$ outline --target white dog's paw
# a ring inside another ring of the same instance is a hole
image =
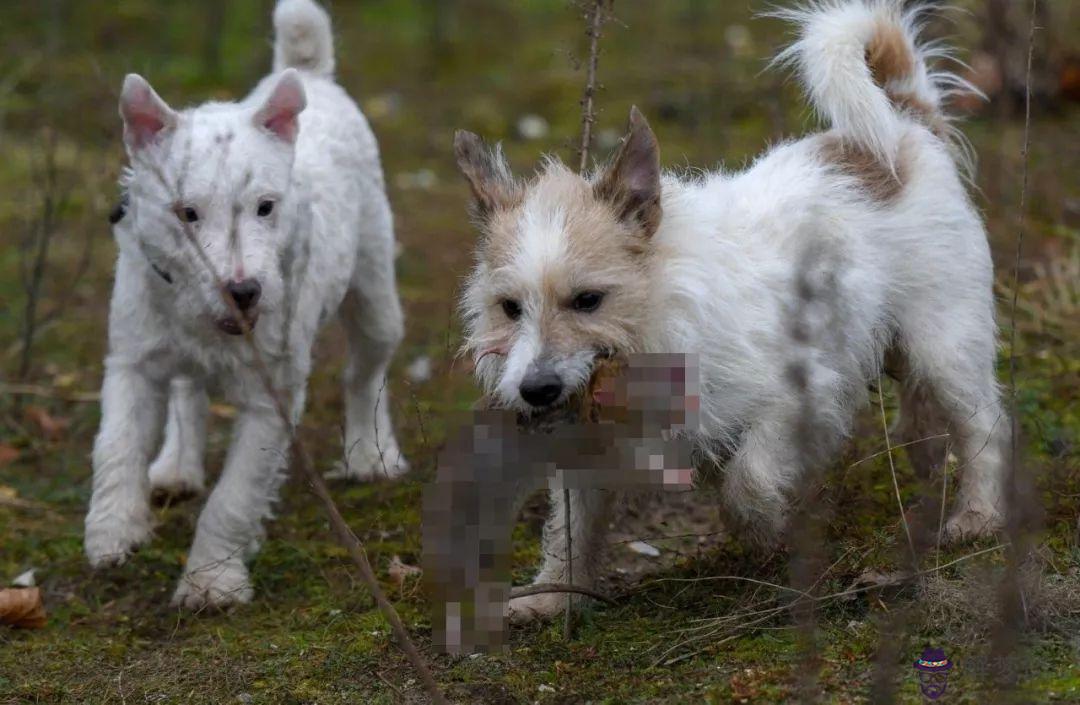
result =
[[[325,477],[329,479],[365,480],[383,479],[396,479],[408,471],[409,465],[394,440],[390,439],[380,444],[361,441],[345,446],[348,453],[348,462],[338,461]]]
[[[152,499],[155,504],[161,504],[167,501],[176,501],[201,495],[204,491],[204,473],[202,467],[181,466],[174,458],[156,460],[149,470],[149,476],[152,493]]]
[[[206,565],[200,568],[187,570],[181,578],[171,601],[172,606],[197,611],[207,608],[222,609],[235,605],[249,603],[253,597],[253,589],[250,582],[248,570],[239,560],[227,560],[219,563]]]
[[[110,518],[98,521],[88,522],[85,529],[84,544],[85,552],[92,567],[97,568],[121,565],[142,545],[148,542],[153,534],[149,518],[141,519],[132,517],[126,520],[118,518]]]
[[[508,610],[510,620],[512,624],[521,625],[536,621],[541,621],[551,619],[564,611],[568,597],[566,593],[542,593],[510,600]]]
[[[1004,517],[996,508],[989,506],[968,506],[954,513],[947,521],[945,527],[945,538],[948,543],[953,544],[974,540],[992,535],[1004,526]]]

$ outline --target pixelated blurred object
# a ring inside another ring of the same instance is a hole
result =
[[[35,587],[9,588],[0,589],[0,625],[26,629],[42,629],[46,624],[46,614],[42,599],[40,588]]]
[[[682,355],[636,355],[626,360],[604,357],[597,359],[589,383],[566,403],[546,413],[524,417],[483,400],[442,451],[435,481],[425,488],[423,511],[423,582],[432,602],[432,639],[437,647],[455,654],[498,651],[506,646],[507,613],[511,596],[512,532],[519,510],[529,496],[539,490],[686,490],[693,483],[693,447],[689,437],[697,429],[700,404],[696,356]]]

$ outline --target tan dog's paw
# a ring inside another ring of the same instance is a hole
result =
[[[568,595],[564,593],[543,593],[514,599],[509,602],[508,613],[512,624],[521,625],[536,621],[542,621],[551,619],[564,611]]]
[[[947,543],[955,544],[991,536],[1004,526],[1004,517],[996,508],[971,506],[956,512],[946,522],[944,535]]]

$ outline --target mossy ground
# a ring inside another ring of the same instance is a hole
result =
[[[50,623],[41,632],[0,631],[0,702],[391,703],[423,699],[418,683],[307,489],[290,482],[253,569],[256,601],[231,613],[187,615],[168,608],[168,598],[182,567],[200,502],[158,510],[158,538],[121,569],[94,574],[81,556],[81,524],[89,489],[89,450],[99,418],[97,405],[30,396],[0,397],[0,442],[19,451],[0,471],[0,583],[33,566],[44,588]],[[398,264],[409,329],[391,376],[395,420],[415,472],[402,483],[332,487],[415,638],[427,648],[427,606],[416,584],[394,585],[385,571],[392,556],[419,563],[419,496],[454,414],[467,409],[476,394],[464,362],[454,359],[460,334],[452,307],[475,237],[464,218],[465,191],[454,174],[450,146],[452,128],[462,126],[505,141],[511,160],[523,170],[545,150],[567,155],[577,131],[582,24],[562,0],[424,2],[369,1],[334,5],[341,80],[363,104],[381,141],[403,252]],[[217,63],[202,19],[213,3],[162,3],[134,0],[106,8],[96,3],[25,3],[5,9],[0,33],[0,75],[20,77],[0,98],[0,371],[15,382],[24,302],[21,241],[39,214],[46,126],[56,138],[59,181],[67,195],[60,207],[28,382],[62,395],[99,386],[113,248],[105,223],[122,159],[114,96],[124,72],[140,70],[175,104],[242,93],[268,66],[269,0],[227,3]],[[676,557],[651,578],[668,578],[626,596],[616,608],[583,609],[570,644],[557,624],[516,630],[508,653],[468,659],[431,655],[436,678],[460,702],[780,702],[795,696],[806,667],[804,640],[788,612],[725,639],[715,634],[670,655],[695,655],[654,666],[660,655],[703,623],[777,594],[747,581],[684,580],[724,575],[786,583],[787,556],[756,556],[732,538],[713,548]],[[741,4],[682,1],[620,4],[620,19],[603,45],[599,152],[609,150],[632,101],[650,114],[669,167],[741,164],[770,140],[802,132],[811,123],[792,87],[759,70],[782,36],[771,21],[752,22]],[[945,703],[983,703],[997,700],[985,631],[926,614],[916,595],[868,593],[822,604],[813,645],[822,702],[872,702],[876,663],[892,664],[900,702],[920,702],[910,663],[926,643],[941,644],[958,664]],[[1026,465],[1036,476],[1044,508],[1038,553],[1044,573],[1080,582],[1078,431],[1077,329],[1043,331],[1026,324],[1015,352]],[[887,572],[903,562],[904,541],[886,458],[849,465],[884,448],[878,418],[868,409],[857,438],[829,474],[822,496],[829,518],[821,561],[832,567],[818,588],[822,594],[843,591],[867,568]],[[1039,112],[1033,126],[1030,217],[1025,262],[1046,262],[1078,247],[1078,232],[1062,217],[1080,187],[1077,112]],[[982,160],[978,192],[1003,280],[1013,260],[1022,124],[984,115],[964,126]],[[1080,645],[1072,620],[1024,635],[1017,702],[1080,702]],[[340,452],[342,339],[332,327],[320,345],[303,435],[319,466],[327,469]],[[958,580],[1002,567],[1001,551],[950,567],[944,577]],[[227,445],[228,411],[220,408],[212,423],[209,466],[216,473]],[[518,573],[524,579],[537,554],[535,521],[519,530]],[[403,367],[422,354],[434,361],[433,378],[417,385],[404,381]],[[516,120],[527,113],[543,116],[551,129],[535,141],[517,135]],[[51,439],[32,420],[31,405],[70,425]],[[903,457],[897,467],[905,502],[919,493]],[[947,550],[927,560],[944,564],[994,543]],[[960,25],[960,45],[975,44],[975,21]],[[883,638],[898,611],[908,614],[897,635]],[[750,29],[748,45],[724,30],[734,24]]]

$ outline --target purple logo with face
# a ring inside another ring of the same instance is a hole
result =
[[[929,700],[936,700],[942,696],[946,690],[948,675],[953,665],[946,656],[943,649],[927,647],[923,651],[921,657],[913,663],[919,679],[920,691]]]

